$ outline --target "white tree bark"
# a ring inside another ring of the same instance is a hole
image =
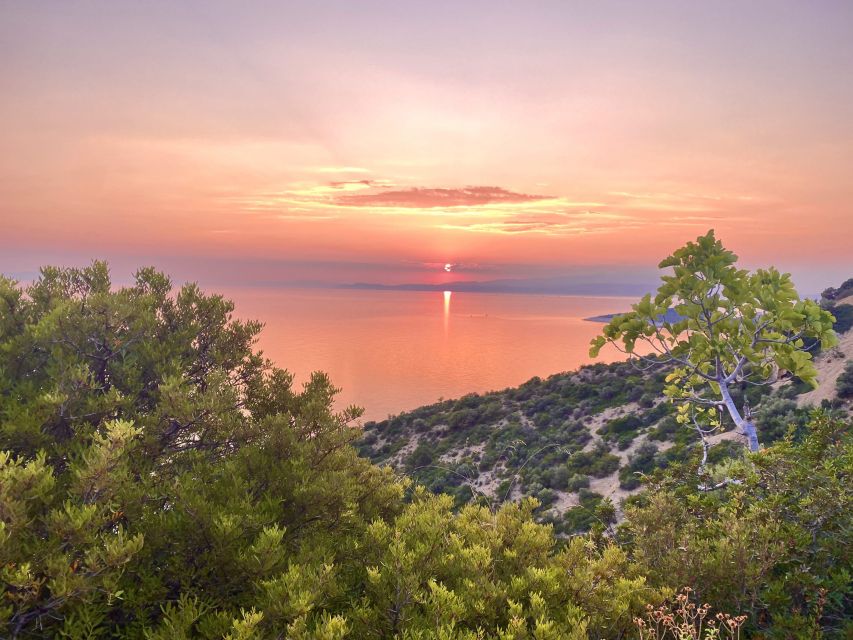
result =
[[[736,425],[747,438],[750,451],[755,452],[759,451],[760,446],[755,425],[751,419],[745,419],[736,406],[725,381],[718,381],[723,402],[729,414]]]

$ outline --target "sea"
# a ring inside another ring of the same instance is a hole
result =
[[[278,366],[293,373],[297,387],[301,387],[313,371],[325,371],[340,391],[335,404],[339,409],[354,403],[364,409],[363,421],[382,419],[436,401],[516,386],[535,376],[543,377],[575,369],[591,361],[588,352],[590,340],[602,330],[602,324],[584,319],[628,310],[633,298],[605,297],[371,290],[244,288],[223,292],[235,302],[237,317],[265,322],[258,346]],[[619,351],[606,349],[596,361],[607,362],[623,359]]]

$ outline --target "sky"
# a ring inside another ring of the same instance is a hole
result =
[[[119,274],[152,263],[185,278],[214,284],[385,283],[548,278],[632,283],[654,281],[658,260],[711,227],[749,268],[772,264],[792,272],[801,288],[812,293],[853,275],[853,3],[842,1],[588,2],[295,1],[257,2],[50,2],[0,1],[0,271],[26,278],[41,264],[84,264],[93,258],[107,258]]]

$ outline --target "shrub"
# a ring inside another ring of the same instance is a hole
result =
[[[573,507],[567,510],[564,514],[564,529],[569,533],[580,533],[588,531],[595,525],[605,525],[608,523],[602,521],[597,511],[604,498],[601,494],[582,488],[579,492],[579,505]]]
[[[585,488],[589,488],[590,484],[590,478],[586,475],[576,473],[570,477],[566,485],[566,490],[570,492],[576,492]]]
[[[795,401],[788,399],[771,397],[764,400],[756,411],[756,423],[759,427],[764,438],[768,442],[773,442],[782,438],[791,427],[803,427],[808,420],[808,411],[799,409]]]
[[[853,555],[853,485],[849,482],[853,471],[853,435],[848,424],[817,413],[800,442],[788,437],[744,462],[729,463],[726,473],[741,482],[716,493],[698,492],[694,472],[684,469],[656,483],[640,502],[626,508],[626,520],[621,534],[631,541],[635,559],[643,565],[652,584],[674,588],[685,584],[702,594],[702,599],[747,615],[749,630],[768,638],[815,637],[815,628],[840,639],[853,631],[853,586],[850,582],[848,559]],[[820,589],[827,590],[818,616]]]
[[[839,397],[845,399],[853,398],[853,361],[847,363],[844,370],[837,380],[836,385],[836,390]]]
[[[652,442],[644,442],[638,449],[629,459],[629,463],[621,469],[619,475],[621,488],[628,490],[632,490],[640,486],[639,474],[647,474],[653,470],[656,466],[657,447]]]
[[[569,473],[574,474],[586,474],[595,477],[604,477],[611,474],[618,469],[620,461],[619,457],[610,453],[605,444],[599,444],[596,448],[587,452],[582,451],[576,452],[570,456],[566,464]]]
[[[433,447],[423,444],[419,444],[408,458],[408,467],[411,469],[422,467],[432,464],[433,460]]]
[[[850,330],[853,325],[853,305],[847,304],[843,304],[841,305],[833,306],[828,309],[835,316],[836,320],[834,327],[835,331],[839,333],[844,333]]]

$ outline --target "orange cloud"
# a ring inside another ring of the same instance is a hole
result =
[[[515,234],[534,233],[550,235],[574,235],[607,232],[616,230],[618,223],[618,229],[623,230],[640,226],[642,222],[627,214],[592,211],[588,210],[576,211],[559,210],[551,212],[524,212],[486,222],[480,221],[445,223],[438,226],[443,229],[488,233]]]

